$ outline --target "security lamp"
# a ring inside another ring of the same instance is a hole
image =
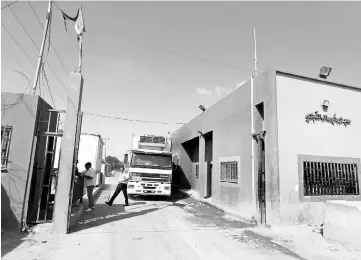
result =
[[[327,79],[327,78],[329,75],[332,69],[333,68],[323,66],[320,70],[319,77],[323,79]]]
[[[326,112],[327,112],[329,105],[329,101],[328,100],[324,100],[323,104],[322,105],[323,111]]]
[[[199,108],[204,112],[206,109],[203,105],[200,105]]]

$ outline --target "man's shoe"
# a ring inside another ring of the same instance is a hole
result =
[[[125,206],[129,206],[129,203],[127,202],[125,202]]]
[[[113,206],[111,205],[113,204],[108,201],[105,202],[105,203],[110,206]]]
[[[89,212],[93,210],[93,208],[88,208],[84,211],[87,212]]]

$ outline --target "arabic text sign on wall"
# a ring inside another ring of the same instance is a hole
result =
[[[345,126],[351,124],[351,120],[349,119],[345,119],[341,117],[336,117],[336,115],[335,113],[333,117],[330,117],[326,115],[322,115],[317,112],[312,113],[308,114],[307,114],[305,118],[307,123],[308,123],[311,121],[315,122],[316,121],[327,122],[333,124],[331,125],[337,124],[339,125],[344,124]]]

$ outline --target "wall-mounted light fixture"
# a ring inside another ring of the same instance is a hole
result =
[[[324,66],[320,69],[319,77],[323,79],[327,79],[328,75],[329,76],[332,69],[332,68]]]
[[[204,112],[206,109],[203,105],[200,105],[199,108]]]
[[[329,105],[329,101],[328,100],[324,100],[322,106],[324,112],[327,112]]]
[[[201,135],[202,135],[204,134],[200,131],[196,131]]]

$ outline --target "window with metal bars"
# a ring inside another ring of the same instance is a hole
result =
[[[338,162],[302,160],[302,164],[304,196],[316,196],[339,195],[360,195],[359,185],[358,170],[359,165],[355,162]]]
[[[12,132],[12,127],[8,126],[2,126],[1,129],[1,143],[2,147],[1,154],[1,170],[7,170],[8,161],[10,145]]]
[[[198,163],[195,167],[195,177],[198,178],[199,178],[199,167]]]
[[[220,168],[221,182],[238,183],[238,162],[236,161],[228,161],[226,162],[221,162]]]

